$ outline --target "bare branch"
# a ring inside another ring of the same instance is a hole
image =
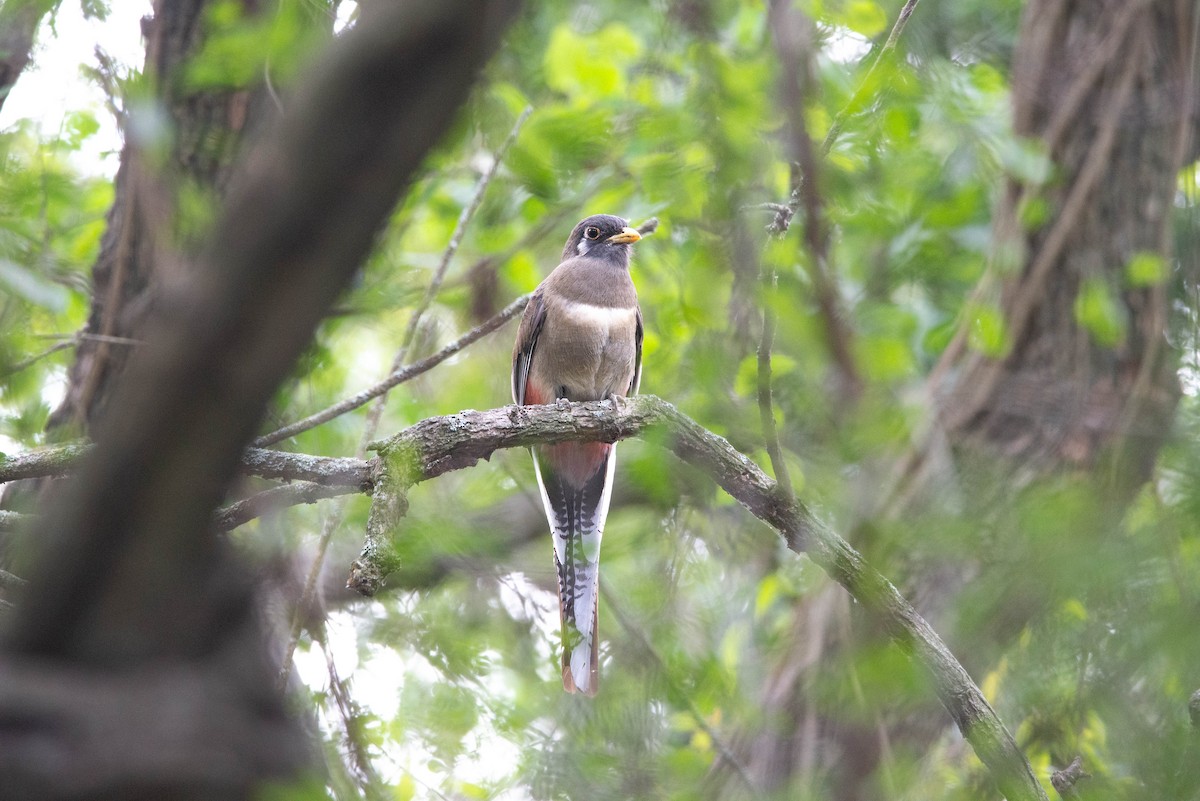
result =
[[[253,443],[259,447],[265,447],[318,426],[361,406],[398,385],[426,372],[481,338],[501,327],[510,320],[522,313],[531,295],[527,294],[516,299],[500,312],[444,347],[433,355],[395,371],[385,379],[353,396],[310,416],[258,438]]]
[[[21,74],[30,61],[34,38],[38,27],[43,17],[58,5],[58,0],[9,0],[0,5],[0,108]]]
[[[345,457],[327,457],[251,448],[243,453],[239,468],[241,472],[267,478],[310,481],[329,486],[354,486],[363,491],[369,490],[372,482],[370,465],[362,460]]]
[[[324,457],[270,450],[250,448],[243,453],[238,468],[240,473],[264,478],[315,482],[324,486],[357,487],[359,491],[369,491],[373,481],[371,462],[347,457]],[[89,443],[77,441],[62,445],[33,451],[0,460],[0,483],[39,477],[64,475],[76,466],[94,447]]]
[[[761,337],[757,352],[757,398],[764,441],[775,476],[780,488],[790,500],[793,495],[793,487],[780,442],[774,415],[773,402],[771,353],[775,338],[776,318],[773,304],[776,286],[776,274],[774,268],[766,267],[763,272],[762,282],[763,286],[762,306],[763,314]]]
[[[350,584],[368,594],[379,585],[391,555],[387,539],[406,509],[405,490],[415,483],[473,465],[499,449],[578,440],[615,441],[653,431],[666,435],[665,444],[678,457],[704,471],[753,514],[776,529],[793,551],[805,553],[848,591],[899,646],[916,659],[928,673],[942,703],[1010,801],[1047,799],[1024,757],[974,682],[935,632],[885,577],[800,501],[783,499],[774,481],[724,439],[708,431],[669,404],[651,395],[627,399],[618,410],[609,401],[529,407],[512,406],[480,412],[470,411],[424,420],[386,441],[372,445],[380,452],[379,479],[375,486],[371,519],[363,552],[353,569]]]
[[[884,57],[893,50],[909,18],[915,9],[919,0],[907,0],[900,13],[886,41],[877,52],[874,59],[850,100],[835,116],[823,141],[821,149],[823,154],[827,154],[839,136],[846,118],[852,110],[860,108],[875,71]]]
[[[853,357],[852,332],[846,321],[837,288],[830,274],[829,238],[820,191],[820,165],[805,120],[805,91],[812,83],[811,66],[806,57],[813,47],[813,26],[811,21],[792,5],[791,0],[774,0],[770,8],[772,36],[781,65],[780,84],[788,123],[790,154],[799,168],[794,180],[792,206],[800,205],[804,211],[804,238],[809,257],[806,264],[821,316],[825,324],[826,344],[838,374],[840,394],[848,401],[856,401],[862,390],[862,381]]]
[[[226,507],[217,513],[214,526],[220,531],[229,531],[254,519],[290,506],[315,503],[320,500],[363,492],[365,487],[348,485],[324,485],[312,482],[300,482],[270,488]]]
[[[1091,777],[1083,769],[1082,757],[1077,755],[1066,768],[1054,772],[1051,776],[1051,784],[1062,799],[1066,801],[1081,797],[1079,792],[1074,785],[1081,779]]]
[[[39,353],[33,355],[13,365],[0,374],[0,378],[6,378],[28,368],[37,362],[58,352],[74,347],[77,343],[75,339],[60,342],[49,348]]]
[[[480,176],[471,200],[461,211],[454,230],[439,264],[420,304],[412,313],[400,347],[396,354],[391,369],[392,374],[397,372],[408,359],[420,321],[440,290],[450,263],[460,245],[467,226],[478,209],[497,170],[508,150],[515,141],[522,127],[532,112],[532,106],[527,106],[519,116],[502,145],[496,152],[488,169]],[[358,452],[359,457],[364,451],[366,443],[375,437],[381,415],[386,402],[386,390],[370,410]]]
[[[0,484],[14,481],[47,476],[57,476],[66,474],[94,446],[84,441],[75,441],[66,444],[39,449],[0,459]]]

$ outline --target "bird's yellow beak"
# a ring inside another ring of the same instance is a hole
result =
[[[610,237],[608,241],[615,244],[624,244],[633,243],[640,240],[641,236],[638,231],[630,227],[625,227],[621,232]]]

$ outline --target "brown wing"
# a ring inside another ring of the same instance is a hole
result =
[[[634,371],[628,394],[632,396],[638,393],[642,375],[642,353],[644,333],[643,330],[643,320],[639,305],[637,309],[636,317],[635,340],[635,350]]]
[[[534,351],[546,319],[546,311],[543,294],[543,289],[539,286],[532,296],[522,318],[513,352],[511,384],[514,402],[520,405],[525,404],[526,387]],[[640,320],[639,322],[639,357],[640,362]]]

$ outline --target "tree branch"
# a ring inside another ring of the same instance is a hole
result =
[[[362,486],[340,485],[327,485],[311,482],[300,482],[270,488],[247,498],[234,503],[220,510],[216,515],[215,524],[218,531],[229,531],[254,519],[287,507],[302,504],[311,504],[321,500],[365,491]]]
[[[784,499],[773,481],[748,458],[666,402],[651,395],[627,399],[618,410],[609,401],[529,407],[512,406],[486,411],[471,411],[423,420],[389,439],[372,445],[381,456],[364,550],[352,569],[350,583],[367,595],[376,590],[393,561],[388,541],[407,507],[406,490],[414,484],[486,460],[498,449],[581,440],[615,441],[652,432],[665,435],[664,445],[681,459],[701,469],[758,518],[776,528],[792,551],[805,553],[839,583],[844,586],[891,638],[922,665],[932,680],[939,699],[992,774],[1001,792],[1011,801],[1047,799],[1021,752],[974,682],[929,625],[887,579],[866,563],[862,556],[800,501]]]
[[[308,417],[278,429],[255,440],[254,445],[264,447],[316,427],[363,405],[372,399],[381,396],[396,386],[426,372],[481,338],[501,327],[510,320],[522,313],[531,295],[527,294],[516,299],[505,308],[488,320],[464,334],[431,356],[397,370],[381,381],[357,394]]]
[[[821,150],[823,154],[827,154],[839,136],[846,118],[852,110],[856,110],[862,105],[873,75],[883,58],[894,49],[909,18],[915,9],[919,0],[907,0],[885,42],[877,52],[874,59],[850,100],[835,116],[822,143]]]
[[[1079,791],[1075,789],[1075,785],[1080,779],[1091,777],[1083,768],[1082,757],[1077,755],[1066,768],[1054,772],[1051,777],[1051,784],[1059,795],[1064,801],[1069,801],[1080,797]]]
[[[35,35],[43,17],[58,5],[58,0],[8,0],[0,4],[0,107],[2,107],[13,87],[30,60]]]
[[[763,315],[761,337],[757,352],[757,398],[764,441],[774,474],[781,489],[790,500],[793,494],[793,486],[780,442],[774,415],[773,402],[771,353],[775,340],[776,319],[774,305],[777,282],[775,270],[766,266],[763,271],[762,283],[763,287],[762,302]]]
[[[240,473],[264,478],[313,482],[326,486],[343,487],[352,486],[363,492],[369,492],[373,482],[371,461],[346,457],[326,457],[254,448],[249,448],[243,453],[238,468]],[[0,460],[0,483],[47,476],[63,476],[72,469],[95,447],[83,440],[28,452]]]
[[[820,189],[820,164],[805,120],[805,90],[813,83],[811,66],[806,57],[813,47],[813,22],[792,6],[792,0],[773,0],[770,9],[772,37],[780,63],[780,88],[788,123],[789,145],[793,161],[799,168],[796,176],[790,205],[804,209],[804,240],[808,255],[806,265],[825,330],[826,345],[838,375],[839,393],[844,400],[855,402],[861,393],[863,383],[853,356],[853,332],[847,323],[836,284],[830,275],[829,236]],[[778,212],[773,226],[777,228],[783,218]]]
[[[416,0],[382,5],[377,23],[348,31],[296,81],[297,91],[281,117],[245,155],[213,228],[190,266],[157,285],[144,336],[92,431],[97,444],[31,529],[42,552],[0,646],[0,785],[11,798],[168,797],[176,800],[249,797],[268,778],[298,774],[309,760],[308,741],[272,683],[250,582],[211,531],[213,512],[234,479],[240,456],[256,430],[268,403],[365,257],[411,177],[447,129],[517,9],[516,0]],[[134,774],[90,773],[116,750],[140,761],[115,765]],[[170,746],[166,760],[153,760],[159,743]],[[41,679],[47,700],[32,695]]]
[[[80,440],[64,444],[43,448],[0,459],[0,484],[15,481],[46,476],[64,475],[77,464],[80,459],[93,448],[91,443]]]
[[[648,395],[627,399],[618,410],[608,401],[528,407],[514,406],[428,418],[387,440],[371,444],[380,456],[372,462],[251,450],[243,462],[243,471],[283,478],[332,477],[374,494],[366,542],[353,568],[349,584],[368,596],[376,592],[395,562],[389,542],[407,507],[406,490],[413,485],[490,458],[496,450],[576,440],[615,441],[652,432],[665,434],[665,446],[681,459],[702,470],[749,511],[778,531],[792,551],[806,554],[849,592],[898,644],[926,669],[944,706],[992,774],[1009,801],[1046,798],[1019,749],[973,681],[929,625],[882,575],[803,503],[780,492],[777,484],[747,457],[663,400]],[[280,489],[281,496],[326,491],[301,487]],[[228,519],[240,514],[227,509],[222,515]]]

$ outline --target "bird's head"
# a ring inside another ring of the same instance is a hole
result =
[[[563,260],[578,256],[585,256],[613,261],[627,266],[630,258],[630,245],[641,238],[640,234],[634,229],[630,227],[627,220],[613,215],[594,215],[586,218],[576,225],[566,243],[563,253]]]

